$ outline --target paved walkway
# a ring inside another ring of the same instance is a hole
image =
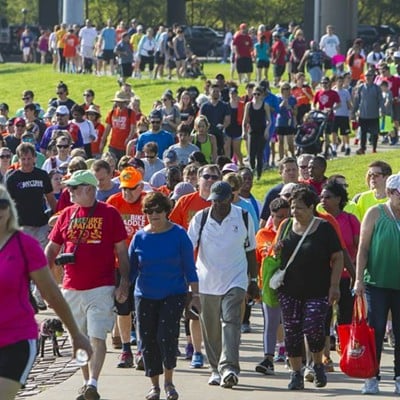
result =
[[[349,378],[342,374],[337,366],[338,358],[336,353],[332,352],[336,372],[328,374],[328,386],[321,389],[314,388],[313,384],[306,383],[306,390],[299,392],[292,392],[287,390],[289,375],[283,364],[276,364],[276,376],[265,376],[255,372],[254,367],[261,359],[263,354],[262,345],[262,317],[260,307],[254,306],[252,316],[252,333],[242,335],[241,354],[241,363],[242,371],[239,378],[239,385],[231,389],[225,389],[218,387],[208,386],[207,381],[210,373],[207,367],[197,370],[190,369],[187,360],[179,359],[175,374],[175,384],[181,399],[200,400],[214,400],[228,396],[229,400],[249,399],[254,400],[264,400],[272,395],[274,399],[308,399],[326,398],[340,396],[341,399],[360,399],[361,380]],[[34,400],[74,400],[77,394],[77,390],[82,384],[81,375],[70,361],[71,347],[65,347],[60,351],[65,357],[59,358],[54,361],[53,357],[46,356],[48,368],[43,371],[33,370],[38,384],[34,381],[30,381],[31,389],[22,392],[20,398],[28,398]],[[99,383],[99,390],[102,400],[143,400],[149,388],[149,379],[145,377],[143,371],[137,371],[133,369],[119,369],[115,367],[119,351],[113,350],[109,339],[108,344],[109,349],[102,374]],[[394,383],[392,379],[393,349],[387,347],[383,356],[382,368],[381,397],[399,397],[394,394]],[[40,318],[46,318],[50,313],[40,313]],[[185,342],[181,339],[180,346],[181,352],[184,348]],[[53,385],[56,380],[64,382]],[[160,399],[166,399],[163,392]]]

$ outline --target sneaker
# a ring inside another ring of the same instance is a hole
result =
[[[223,374],[222,380],[220,384],[221,387],[226,388],[231,388],[236,385],[238,384],[238,378],[235,372],[228,370]]]
[[[87,400],[99,400],[100,398],[100,396],[98,392],[96,387],[92,385],[87,385],[84,394],[84,399]]]
[[[75,400],[85,400],[84,394],[86,390],[86,386],[88,385],[83,385],[78,391],[78,395]]]
[[[313,366],[314,374],[314,386],[319,388],[321,387],[325,387],[327,383],[327,378],[325,372],[324,365],[322,364],[317,364]]]
[[[285,362],[286,360],[285,352],[285,348],[284,346],[280,346],[278,350],[278,354],[275,356],[273,361],[276,362]]]
[[[241,327],[241,333],[250,333],[251,331],[250,325],[248,324],[242,324]]]
[[[116,337],[112,337],[112,347],[115,349],[122,349],[122,344],[121,337],[119,336],[114,336]]]
[[[160,392],[161,394],[160,387],[158,386],[152,386],[151,388],[145,397],[146,400],[159,400],[160,398]]]
[[[137,345],[137,336],[135,331],[131,331],[130,340],[130,344],[133,345]]]
[[[325,370],[325,372],[334,372],[334,365],[332,359],[329,357],[325,357],[323,362]]]
[[[179,397],[179,395],[175,388],[175,386],[171,383],[169,383],[164,386],[166,396],[166,400],[177,400]]]
[[[140,351],[135,354],[135,360],[136,370],[139,370],[144,371],[144,364],[143,357]]]
[[[266,357],[263,361],[256,365],[255,370],[257,372],[267,375],[274,375],[274,366],[271,360],[267,358]]]
[[[332,150],[332,154],[331,152],[332,156],[333,157],[337,157],[337,151],[336,150]]]
[[[340,150],[341,152],[345,152],[346,150],[345,145],[342,145]]]
[[[345,156],[350,156],[351,149],[350,148],[346,148],[348,149],[345,149]]]
[[[382,139],[381,143],[384,144],[388,144],[389,143],[389,139],[388,136],[386,136]]]
[[[119,357],[119,361],[117,365],[117,368],[132,368],[133,366],[133,356],[131,352],[125,351],[121,353]]]
[[[192,368],[202,368],[204,364],[204,358],[202,354],[203,353],[195,352],[194,351],[192,358],[192,360],[190,366]]]
[[[291,390],[303,390],[304,388],[304,380],[301,372],[296,371],[298,372],[292,372],[291,375],[291,379],[288,385],[288,389]]]
[[[312,383],[314,380],[314,372],[313,368],[308,366],[309,367],[305,367],[304,372],[304,377],[305,381]]]
[[[221,382],[221,377],[219,373],[217,372],[212,372],[208,381],[208,385],[215,386],[219,386]]]
[[[362,394],[378,394],[379,392],[379,383],[378,379],[374,377],[375,378],[366,379],[364,383],[364,385],[361,391]],[[397,378],[396,380],[396,385],[397,383]]]
[[[185,359],[188,360],[192,359],[193,354],[194,350],[193,345],[192,343],[187,343],[185,349]]]
[[[364,155],[365,153],[366,152],[362,149],[358,149],[356,152],[357,155]]]
[[[395,383],[395,391],[394,391],[396,394],[400,394],[400,376],[398,376],[397,378],[396,376]]]

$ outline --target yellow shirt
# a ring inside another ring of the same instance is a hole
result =
[[[387,200],[387,198],[377,199],[375,196],[375,192],[371,190],[369,191],[363,192],[360,196],[357,202],[357,207],[359,211],[360,218],[360,222],[363,219],[368,209],[375,205],[385,203]]]
[[[138,46],[141,39],[144,35],[144,33],[139,33],[137,32],[132,35],[130,39],[130,44],[131,44],[134,51],[136,52],[138,50]]]
[[[64,36],[67,32],[67,31],[63,29],[59,29],[55,34],[56,36],[57,44],[57,48],[61,48],[63,49],[65,45],[63,40],[62,40]]]

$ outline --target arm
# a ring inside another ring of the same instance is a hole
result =
[[[55,197],[53,192],[45,194],[46,199],[53,213],[54,211],[55,213],[57,201]]]
[[[225,115],[223,123],[223,129],[226,129],[231,123],[231,116],[229,115]]]
[[[248,130],[249,126],[249,112],[250,102],[247,102],[245,105],[244,114],[242,124],[242,137],[243,139],[247,139]]]
[[[270,108],[268,104],[264,103],[264,108],[266,115],[266,126],[264,132],[264,136],[267,141],[269,137],[270,124],[271,122],[271,117]]]
[[[256,259],[256,253],[254,248],[253,250],[249,251],[246,252],[247,263],[248,269],[249,283],[248,287],[247,292],[250,297],[255,299],[259,297],[260,295],[259,289],[258,286],[258,265]]]
[[[102,153],[104,149],[105,145],[107,141],[108,136],[111,130],[111,124],[107,124],[105,128],[105,130],[99,147],[100,153]]]
[[[303,56],[299,64],[298,69],[301,70],[307,59],[309,53],[309,49],[308,51],[307,49]]]
[[[52,307],[56,313],[61,319],[66,326],[71,336],[73,349],[73,353],[74,355],[77,349],[82,349],[86,351],[89,357],[92,355],[92,349],[88,338],[82,333],[80,331],[77,325],[70,309],[51,274],[49,268],[45,267],[30,273],[31,278],[37,286],[45,299]]]
[[[334,302],[338,302],[340,298],[340,291],[339,287],[341,274],[343,269],[343,251],[339,251],[331,254],[331,275],[329,293],[328,298],[329,304],[333,304]]]
[[[356,279],[354,289],[357,295],[363,295],[365,290],[364,283],[364,270],[366,266],[368,259],[368,254],[374,228],[376,220],[377,220],[379,215],[379,211],[377,207],[372,207],[366,214],[362,222],[361,226],[360,237],[360,241],[357,254],[356,269]]]
[[[218,155],[217,152],[217,146],[216,137],[213,135],[209,134],[209,138],[211,143],[212,153],[212,161],[214,164],[216,160]]]
[[[128,298],[129,284],[130,286],[129,277],[130,266],[129,263],[127,246],[125,239],[115,244],[115,252],[117,256],[118,260],[120,274],[121,278],[120,283],[116,291],[115,295],[116,299],[119,303],[123,303]]]

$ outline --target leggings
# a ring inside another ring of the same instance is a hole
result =
[[[172,369],[176,367],[176,351],[178,343],[179,331],[179,324],[186,301],[186,294],[182,294],[168,297],[160,300],[146,299],[142,297],[136,297],[135,300],[137,320],[137,325],[141,341],[141,345],[145,369],[145,375],[149,377],[160,375],[163,373],[163,366],[167,369]]]
[[[65,72],[66,68],[66,59],[63,54],[63,48],[58,48],[59,60],[59,71],[61,72]]]
[[[263,340],[264,350],[264,354],[273,356],[275,351],[275,347],[277,339],[277,330],[279,326],[281,319],[281,307],[278,306],[274,307],[270,307],[264,303],[262,303],[262,308],[264,320]]]
[[[249,132],[249,157],[250,165],[252,170],[256,169],[257,174],[257,178],[261,178],[263,167],[263,154],[266,141],[264,135],[254,132]]]
[[[301,300],[293,298],[286,294],[280,291],[278,297],[282,310],[283,322],[285,334],[285,345],[287,353],[289,357],[301,357],[304,339],[304,335],[306,336],[311,353],[317,353],[323,350],[325,343],[325,324],[328,307],[328,301],[327,297]]]

